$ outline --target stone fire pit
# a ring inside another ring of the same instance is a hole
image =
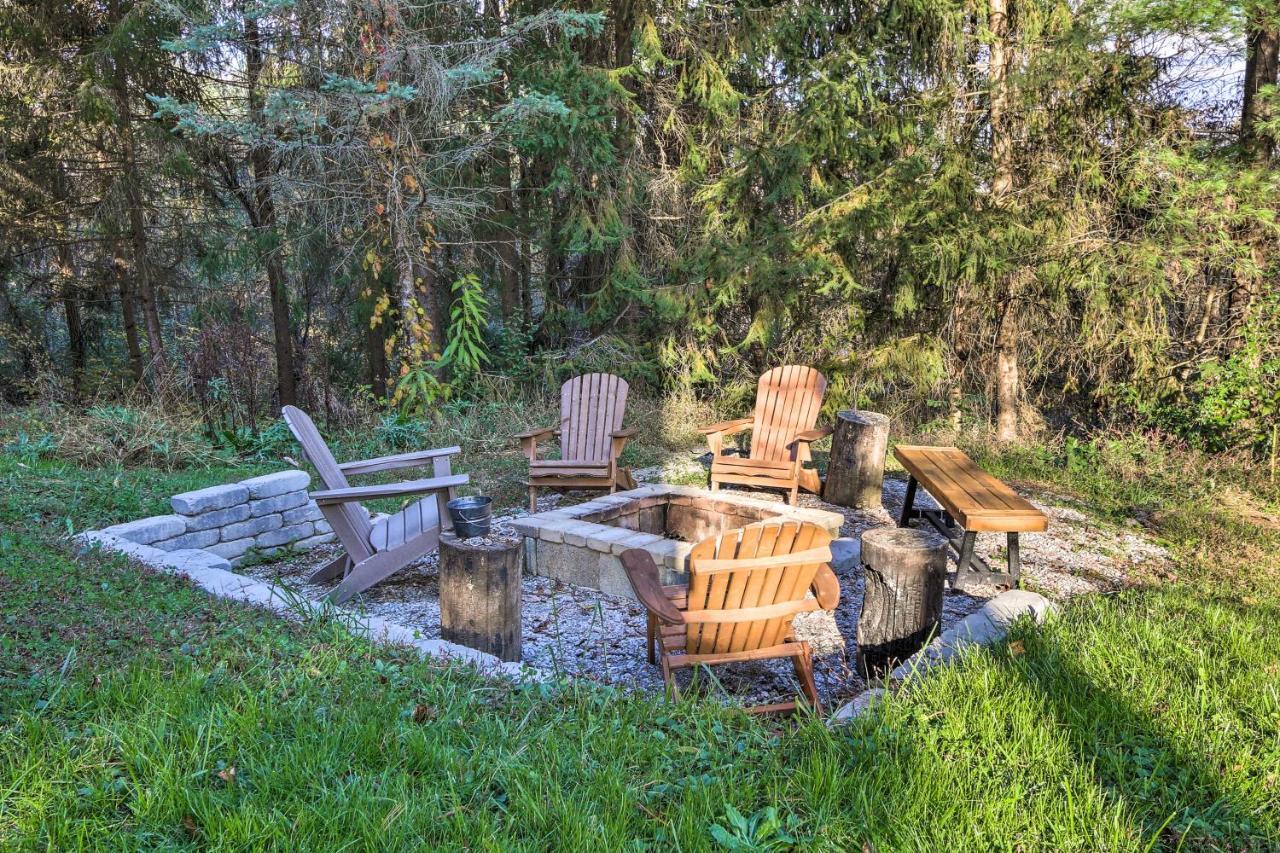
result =
[[[575,506],[513,519],[511,525],[525,536],[525,572],[619,596],[635,598],[620,562],[620,554],[633,547],[649,551],[660,570],[664,585],[688,582],[688,554],[695,543],[724,531],[767,520],[811,521],[837,537],[845,519],[838,513],[753,498],[726,491],[715,492],[693,487],[661,484],[606,495]]]

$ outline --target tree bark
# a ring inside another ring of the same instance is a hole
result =
[[[838,505],[873,510],[882,508],[882,486],[890,423],[889,418],[882,414],[867,411],[850,410],[837,413],[827,478],[823,491],[823,500]]]
[[[255,224],[258,235],[259,250],[263,249],[262,243],[267,241],[265,260],[271,303],[279,405],[292,405],[297,403],[295,367],[288,287],[281,260],[274,201],[270,184],[273,169],[269,152],[264,144],[256,143],[251,148],[250,157],[254,186]],[[250,118],[255,128],[264,128],[264,103],[259,84],[264,64],[264,52],[257,18],[245,13],[245,64]]]
[[[137,329],[137,312],[134,293],[127,272],[128,266],[122,241],[118,240],[113,242],[112,264],[119,294],[123,328],[132,377],[135,383],[142,383],[144,376],[144,367],[143,356]]]
[[[520,661],[522,648],[521,587],[523,547],[521,543],[472,546],[450,536],[443,536],[439,544],[441,626],[443,638],[496,656],[505,661]]]
[[[1280,2],[1265,16],[1260,14],[1250,21],[1246,33],[1246,45],[1247,49],[1241,121],[1241,144],[1247,158],[1253,162],[1263,164],[1273,155],[1273,142],[1266,134],[1259,132],[1259,125],[1270,117],[1264,103],[1258,96],[1261,88],[1278,85],[1280,72]]]
[[[919,650],[940,626],[948,558],[947,541],[933,531],[884,527],[863,532],[861,539],[861,559],[864,569],[864,595],[857,631],[857,667],[865,679],[883,678],[904,660]]]
[[[1014,184],[1014,143],[1009,121],[1009,72],[1011,51],[1009,40],[1008,0],[990,0],[988,25],[991,32],[989,68],[990,102],[990,124],[993,173],[991,195],[993,206],[1002,209],[1008,208]],[[1010,270],[1001,283],[997,299],[998,313],[998,327],[995,351],[995,378],[997,413],[997,441],[1008,442],[1016,440],[1019,428],[1018,415],[1019,381],[1018,358],[1019,335],[1017,293],[1018,273]]]
[[[65,240],[59,250],[60,260],[60,292],[68,335],[68,348],[73,394],[77,399],[82,395],[84,374],[86,367],[86,343],[71,247]]]
[[[132,255],[133,289],[141,308],[153,375],[159,377],[167,373],[167,360],[163,339],[156,288],[151,267],[143,201],[138,176],[141,172],[133,130],[126,73],[119,58],[115,58],[114,65],[113,94],[117,111],[121,148],[121,168],[125,193],[126,212]]]

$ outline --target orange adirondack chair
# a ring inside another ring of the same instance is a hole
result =
[[[335,603],[341,603],[437,548],[441,528],[452,529],[445,505],[454,495],[455,487],[469,483],[468,474],[453,475],[449,458],[461,452],[456,446],[338,464],[310,417],[296,407],[285,405],[282,410],[283,418],[316,470],[325,489],[310,493],[341,543],[346,552],[310,576],[314,584],[342,575],[342,581],[328,596]],[[434,477],[393,484],[351,487],[346,476],[421,466],[431,463]],[[373,523],[359,500],[423,495],[429,496]]]
[[[831,535],[813,523],[775,522],[757,523],[701,541],[690,552],[690,578],[687,586],[662,586],[651,554],[641,549],[629,549],[620,558],[636,596],[648,611],[648,661],[660,664],[664,681],[674,697],[679,697],[672,670],[684,667],[787,657],[791,658],[804,695],[817,714],[822,711],[813,676],[810,644],[795,639],[791,624],[796,613],[837,607],[840,595],[839,583],[829,565]],[[795,701],[747,709],[755,713],[795,710]]]
[[[769,370],[759,378],[754,416],[714,424],[700,429],[706,436],[713,457],[710,475],[710,490],[717,491],[722,482],[788,490],[790,504],[796,503],[800,487],[815,494],[820,492],[821,484],[817,471],[804,464],[812,460],[810,443],[832,433],[829,427],[814,428],[827,384],[825,377],[815,369],[805,366],[786,365]],[[722,455],[724,437],[748,430],[752,432],[749,457]]]
[[[629,387],[627,382],[612,374],[593,373],[571,378],[561,388],[561,426],[533,430],[516,436],[530,463],[528,486],[531,511],[536,511],[536,496],[538,488],[597,488],[612,491],[636,487],[629,469],[618,466],[617,459],[636,430],[622,427]],[[554,434],[560,435],[561,459],[538,459],[538,444]]]

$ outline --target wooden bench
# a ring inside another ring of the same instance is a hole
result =
[[[911,446],[899,445],[894,450],[894,456],[910,474],[899,526],[908,528],[916,518],[926,520],[949,541],[957,556],[957,571],[953,590],[981,584],[1016,587],[1020,570],[1018,533],[1046,531],[1048,518],[1029,502],[1015,493],[1009,486],[980,468],[960,449],[952,447]],[[1006,533],[1008,538],[1008,572],[996,571],[973,552],[977,533]],[[915,508],[916,491],[921,484],[943,509]]]

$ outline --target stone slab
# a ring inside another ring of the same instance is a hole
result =
[[[635,532],[622,528],[599,526],[598,530],[591,533],[586,540],[586,545],[588,549],[607,553],[611,552],[614,543],[623,539],[633,536]]]
[[[175,514],[149,517],[104,528],[104,532],[135,543],[148,545],[183,534],[188,528],[184,517]]]
[[[254,546],[254,540],[251,536],[230,541],[224,541],[204,549],[229,560],[239,558]]]
[[[277,514],[251,518],[245,521],[222,528],[221,537],[224,542],[228,542],[244,538],[257,536],[268,531],[280,528],[283,524],[282,515]]]
[[[232,567],[228,560],[204,549],[181,549],[168,552],[164,561],[165,567],[177,573],[188,574],[197,569],[209,569],[228,570]]]
[[[221,538],[221,531],[215,527],[214,529],[194,531],[169,539],[154,543],[155,547],[168,551],[191,549],[201,549],[217,543]]]
[[[296,491],[259,499],[251,500],[248,505],[252,516],[263,516],[305,506],[309,500],[306,491]]]
[[[247,503],[241,503],[222,509],[210,511],[187,517],[187,532],[192,532],[221,527],[230,524],[246,520],[250,517],[250,509]]]
[[[310,478],[306,471],[294,469],[261,476],[240,481],[239,485],[244,486],[249,492],[248,497],[252,499],[259,499],[272,497],[299,490],[304,490],[310,485]]]
[[[214,486],[182,493],[173,496],[169,501],[175,513],[190,516],[230,507],[243,503],[249,499],[249,489],[240,483]]]
[[[313,522],[319,521],[323,519],[323,514],[318,506],[313,502],[309,502],[302,506],[286,510],[282,513],[283,523],[286,526],[308,521]]]
[[[611,553],[615,555],[621,555],[624,551],[635,548],[644,549],[665,541],[663,537],[646,533],[635,533],[623,539],[613,542],[611,548]]]
[[[314,533],[313,522],[303,522],[298,524],[283,527],[260,534],[255,539],[255,546],[259,548],[268,548],[289,545],[296,541],[311,537]]]

